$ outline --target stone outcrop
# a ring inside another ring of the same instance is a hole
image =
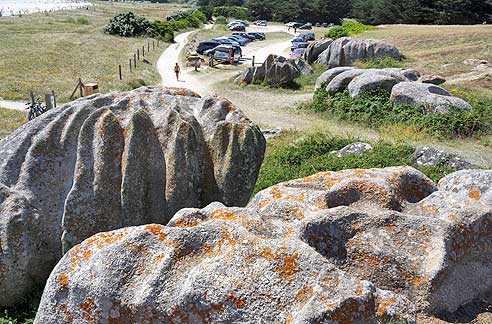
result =
[[[355,70],[360,70],[353,67],[339,67],[335,68],[329,69],[324,72],[317,78],[315,86],[315,89],[321,88],[323,84],[327,85],[328,84],[336,77],[341,74],[348,71]]]
[[[390,74],[382,73],[376,71],[372,72],[366,72],[356,77],[348,84],[348,88],[350,96],[354,98],[359,97],[373,93],[379,91],[384,91],[390,93],[392,89],[397,83],[401,82],[398,78]]]
[[[355,154],[356,155],[361,155],[365,153],[373,150],[373,146],[371,144],[360,142],[356,142],[348,145],[341,149],[337,152],[337,157],[341,158],[347,155]]]
[[[399,60],[401,59],[401,55],[397,48],[380,40],[368,39],[363,39],[348,37],[343,37],[334,41],[318,56],[317,63],[331,68],[343,66],[350,66],[357,61],[364,61],[388,57]]]
[[[301,59],[287,59],[281,56],[269,55],[268,57],[262,65],[257,67],[251,67],[247,69],[240,75],[235,78],[234,82],[240,84],[257,84],[266,83],[272,86],[279,86],[287,84],[300,76],[304,74],[312,74],[313,72],[312,68]]]
[[[304,55],[304,59],[308,64],[312,64],[316,62],[318,59],[319,55],[323,52],[330,46],[333,41],[332,39],[322,39],[317,41],[313,42],[310,43],[307,48]]]
[[[403,82],[394,86],[391,93],[391,100],[394,105],[410,105],[422,107],[422,113],[445,113],[457,110],[471,110],[472,106],[467,102],[462,99],[453,96],[446,90],[436,85],[427,83],[413,82]]]
[[[148,225],[97,234],[70,250],[52,272],[44,292],[35,323],[64,323],[69,319],[77,323],[102,322],[134,323],[157,322],[320,323],[384,323],[395,322],[414,323],[414,309],[432,314],[455,311],[462,305],[490,295],[492,284],[492,171],[474,170],[457,172],[446,177],[437,185],[415,169],[407,167],[326,172],[276,185],[261,192],[244,208],[228,208],[216,202],[203,209],[184,209],[177,213],[167,225]]]
[[[438,75],[424,75],[418,79],[419,82],[432,84],[437,85],[445,84],[446,80],[444,77]]]
[[[157,87],[145,87],[130,92],[94,95],[70,103],[48,112],[22,127],[0,142],[0,292],[0,306],[14,305],[34,286],[43,284],[63,253],[93,234],[124,227],[152,223],[166,224],[177,211],[184,207],[202,207],[214,201],[220,201],[227,205],[241,206],[247,203],[254,186],[264,154],[265,141],[259,129],[226,99],[215,97],[202,97],[188,90]]]
[[[469,169],[474,168],[472,164],[461,157],[433,147],[425,146],[420,146],[422,147],[417,147],[413,155],[413,159],[414,163],[418,166],[441,166],[451,168],[457,170]]]

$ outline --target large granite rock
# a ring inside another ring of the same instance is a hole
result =
[[[384,73],[372,72],[366,72],[356,77],[349,83],[348,87],[349,93],[352,98],[360,97],[365,95],[369,95],[375,92],[384,91],[390,93],[394,85],[400,82],[397,78],[389,74]]]
[[[401,59],[401,55],[397,48],[380,40],[368,39],[363,39],[347,37],[343,37],[332,42],[319,56],[317,62],[319,64],[328,66],[330,68],[342,66],[349,66],[358,61],[370,60],[379,58],[390,57],[398,60]]]
[[[0,291],[0,307],[16,304],[34,286],[44,284],[50,272],[63,253],[93,234],[123,227],[157,222],[165,225],[177,211],[184,207],[201,207],[218,200],[228,205],[241,206],[247,203],[255,183],[265,150],[265,141],[259,129],[228,101],[218,97],[201,97],[189,90],[158,87],[146,87],[124,93],[100,94],[80,99],[48,112],[25,125],[0,142]]]
[[[167,226],[150,225],[97,234],[70,250],[56,266],[47,283],[35,323],[145,323],[149,322],[326,323],[384,323],[395,322],[414,323],[414,302],[418,309],[432,314],[455,311],[462,305],[490,295],[492,287],[492,171],[473,170],[451,174],[436,185],[421,173],[410,167],[326,172],[276,185],[261,192],[244,208],[228,208],[216,202],[203,209],[184,209],[177,213]]]
[[[331,44],[334,41],[331,39],[322,39],[317,41],[309,43],[304,55],[304,59],[308,64],[312,64],[316,62],[320,54],[326,50]]]
[[[326,85],[330,83],[334,78],[338,76],[338,75],[351,70],[360,70],[353,67],[338,67],[336,68],[328,69],[319,76],[316,81],[315,88],[316,89],[320,88],[322,85]]]
[[[471,110],[472,106],[467,102],[459,98],[453,96],[447,91],[439,86],[427,83],[415,82],[402,82],[393,87],[391,94],[391,100],[394,105],[408,105],[421,106],[423,113],[445,113],[457,110]]]
[[[239,84],[255,84],[266,83],[272,86],[280,86],[288,83],[292,81],[303,74],[309,74],[313,73],[312,69],[302,60],[290,60],[281,56],[269,55],[268,57],[262,65],[257,67],[251,67],[246,70],[233,81]]]

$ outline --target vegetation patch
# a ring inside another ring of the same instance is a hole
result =
[[[119,14],[110,19],[110,23],[105,27],[105,32],[111,35],[118,35],[124,37],[133,37],[146,35],[151,32],[152,27],[149,21],[142,17],[137,16],[132,12],[125,13]]]
[[[358,61],[354,63],[354,66],[365,69],[374,68],[374,69],[391,68],[402,68],[404,67],[404,63],[402,60],[398,60],[390,57],[385,57],[383,58],[379,58],[368,60],[362,61]]]
[[[23,124],[27,122],[27,114],[19,111],[4,108],[0,108],[0,140],[7,136]]]
[[[315,92],[313,100],[301,105],[300,108],[326,113],[341,120],[345,120],[364,124],[369,127],[378,128],[398,124],[412,127],[418,131],[423,131],[438,136],[446,138],[458,136],[464,137],[479,136],[492,133],[492,97],[487,97],[471,91],[460,91],[456,89],[451,89],[451,93],[466,100],[473,106],[473,110],[452,111],[447,113],[423,114],[420,107],[414,106],[392,105],[388,93],[381,92],[358,98],[351,98],[347,91],[330,95],[323,86]]]
[[[377,29],[376,27],[368,25],[363,24],[351,19],[344,19],[342,24],[340,27],[336,27],[331,29],[325,34],[325,38],[338,39],[338,38],[352,36],[357,35],[365,31]]]
[[[359,168],[380,168],[405,165],[416,167],[411,160],[415,149],[411,146],[404,144],[391,144],[383,142],[373,143],[374,149],[361,155],[350,155],[340,158],[336,157],[336,152],[345,146],[358,140],[354,138],[346,138],[333,136],[325,133],[307,133],[290,132],[268,142],[267,151],[258,179],[255,189],[255,193],[281,182],[304,177],[320,172]],[[444,167],[417,168],[435,181],[456,170]]]
[[[36,314],[41,298],[43,290],[42,288],[37,288],[28,296],[26,296],[25,300],[14,307],[10,308],[0,308],[0,324],[33,324]]]

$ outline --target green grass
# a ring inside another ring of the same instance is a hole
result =
[[[325,34],[325,38],[337,39],[343,37],[354,36],[369,30],[376,30],[377,28],[373,26],[363,24],[351,19],[344,19],[342,26],[329,29]]]
[[[310,133],[288,132],[267,143],[267,153],[263,163],[255,189],[255,194],[260,191],[278,183],[293,179],[305,177],[323,171],[334,171],[357,168],[380,168],[405,165],[413,166],[412,155],[415,149],[411,146],[404,144],[393,144],[382,142],[372,143],[374,150],[361,155],[348,155],[339,159],[334,152],[351,143],[358,141],[359,139],[334,136],[320,132]],[[435,181],[456,170],[442,167],[417,168]]]
[[[403,61],[394,59],[395,58],[387,57],[383,57],[385,58],[381,58],[363,61],[358,61],[354,63],[354,66],[365,69],[373,68],[377,69],[388,68],[403,68],[405,64],[404,63]]]
[[[417,132],[424,132],[441,138],[470,137],[480,137],[492,134],[492,96],[473,90],[465,90],[461,88],[450,89],[452,93],[468,101],[474,108],[470,111],[457,111],[448,113],[428,114],[422,114],[420,107],[410,106],[393,106],[389,99],[389,95],[384,93],[374,94],[355,99],[350,97],[347,91],[340,93],[328,94],[323,87],[316,91],[312,101],[302,104],[298,107],[311,110],[325,114],[327,118],[333,118],[362,124],[366,126],[378,129],[396,125],[413,128]]]
[[[58,102],[63,103],[68,101],[79,77],[85,82],[97,82],[101,92],[131,89],[129,83],[142,79],[147,84],[154,84],[160,82],[160,76],[155,68],[155,64],[166,45],[161,43],[160,48],[150,52],[144,56],[151,64],[139,64],[136,70],[130,74],[128,66],[131,57],[151,40],[150,38],[127,38],[108,35],[103,32],[104,27],[115,14],[131,11],[150,20],[164,20],[167,15],[185,7],[177,4],[124,3],[101,1],[96,1],[96,11],[83,9],[42,14],[25,15],[21,17],[0,17],[0,33],[2,37],[0,53],[0,97],[13,100],[26,100],[31,90],[39,96],[54,90],[58,97]],[[118,80],[118,64],[123,66],[123,81]]]
[[[27,296],[23,302],[11,308],[0,308],[0,324],[30,324],[34,323],[34,319],[37,311],[42,294],[42,289],[38,287],[34,292]]]
[[[11,133],[16,129],[23,124],[27,122],[27,114],[19,111],[2,108],[0,108],[0,139],[2,139]]]

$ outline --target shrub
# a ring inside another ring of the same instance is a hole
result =
[[[342,24],[340,27],[336,27],[329,30],[325,35],[326,38],[337,39],[343,37],[351,36],[356,35],[368,30],[372,30],[376,29],[376,27],[368,25],[363,24],[351,19],[344,19]]]
[[[175,16],[168,17],[168,21],[154,21],[152,24],[152,30],[151,35],[156,38],[160,39],[166,42],[170,42],[174,41],[174,32],[190,28],[196,28],[200,27],[201,23],[206,21],[206,16],[200,11],[196,10],[192,12],[183,12],[173,15]],[[176,20],[176,18],[180,18]]]
[[[288,143],[280,137],[268,143],[268,152],[263,163],[255,189],[255,193],[281,182],[308,176],[318,172],[329,171],[334,171],[357,168],[380,168],[405,165],[414,166],[412,161],[413,147],[402,144],[391,144],[383,142],[373,143],[374,149],[361,155],[348,155],[339,159],[334,152],[355,141],[355,139],[336,137],[323,133],[313,133],[311,134],[295,134],[298,139],[293,143]],[[433,180],[437,181],[455,170],[438,166],[439,167],[418,168]]]
[[[223,16],[218,16],[215,21],[215,25],[216,24],[226,25],[227,23],[227,21],[225,17]]]
[[[89,19],[85,17],[81,17],[77,18],[77,19],[76,23],[80,25],[89,25],[90,23]]]
[[[129,13],[119,14],[111,18],[110,22],[105,28],[105,32],[113,35],[117,35],[125,37],[132,37],[145,35],[151,31],[151,25],[149,21],[142,17],[135,16],[133,12],[127,12]]]
[[[174,23],[170,22],[154,21],[152,24],[152,36],[166,42],[173,42],[174,40]]]
[[[215,7],[213,13],[214,17],[223,16],[229,18],[233,18],[246,20],[249,19],[249,12],[247,8],[235,6],[222,6],[218,7]]]
[[[404,63],[400,60],[395,59],[390,57],[384,57],[382,58],[378,58],[370,60],[361,61],[355,62],[355,66],[366,69],[373,68],[379,69],[384,68],[402,68]]]
[[[393,106],[387,93],[376,93],[357,98],[351,98],[347,91],[331,95],[323,87],[316,91],[312,101],[299,107],[321,112],[326,112],[342,120],[347,120],[365,124],[371,127],[378,127],[395,124],[404,124],[413,126],[420,130],[424,130],[433,134],[446,137],[459,136],[467,137],[492,132],[492,98],[477,100],[476,96],[464,99],[469,101],[475,109],[470,111],[462,110],[457,110],[447,113],[423,114],[421,107],[401,105]]]

